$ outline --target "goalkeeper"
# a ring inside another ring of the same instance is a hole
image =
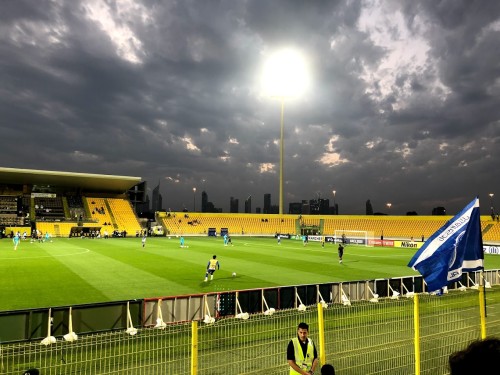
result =
[[[217,259],[216,260],[216,255],[213,255],[213,258],[208,261],[206,273],[204,281],[205,283],[208,279],[208,278],[209,273],[212,281],[213,279],[214,272],[220,268],[220,265]]]

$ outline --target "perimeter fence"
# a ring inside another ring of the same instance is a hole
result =
[[[0,346],[1,374],[18,375],[30,368],[38,368],[41,374],[131,374],[157,375],[173,374],[208,375],[225,374],[289,374],[286,358],[286,348],[290,339],[295,336],[298,323],[304,321],[310,325],[310,336],[317,345],[321,363],[327,362],[335,364],[337,374],[428,374],[439,375],[448,373],[447,362],[449,354],[466,346],[470,341],[488,336],[500,336],[500,286],[453,289],[442,295],[423,293],[410,293],[381,298],[374,296],[369,300],[351,301],[346,298],[340,303],[320,303],[307,306],[301,304],[295,308],[252,314],[243,313],[219,319],[206,315],[203,321],[188,321],[138,328],[130,327],[126,330],[66,337],[48,340],[4,344]]]

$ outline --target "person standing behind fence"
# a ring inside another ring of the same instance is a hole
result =
[[[449,361],[450,375],[466,375],[480,373],[487,373],[496,368],[498,369],[498,359],[500,356],[500,339],[495,337],[491,337],[481,340],[476,340],[470,343],[465,349],[452,353],[449,357]]]
[[[312,340],[308,338],[309,330],[308,323],[302,322],[298,325],[297,332],[297,337],[290,340],[287,349],[287,360],[290,367],[290,375],[298,374],[307,375],[314,374],[316,368],[318,364],[318,357],[317,350]]]
[[[334,365],[328,364],[324,364],[321,368],[321,375],[335,375],[335,370],[333,366]]]

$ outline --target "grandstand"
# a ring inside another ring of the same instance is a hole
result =
[[[140,177],[117,176],[4,168],[0,168],[0,229],[5,229],[7,234],[18,231],[30,233],[32,229],[48,232],[57,237],[79,236],[92,232],[125,233],[133,235],[146,228],[142,226],[135,212],[128,192],[142,182]],[[272,236],[278,233],[294,235],[332,235],[341,231],[367,231],[375,238],[414,240],[426,239],[438,230],[452,216],[424,216],[294,215],[179,212],[156,212],[156,225],[162,225],[165,235],[193,235],[204,236],[226,230],[232,235]],[[481,216],[481,226],[485,243],[500,243],[500,223],[489,216]]]
[[[0,229],[5,231],[7,235],[17,231],[30,233],[35,229],[49,233],[56,237],[63,237],[87,235],[91,233],[95,234],[103,230],[122,233],[126,232],[134,235],[143,229],[133,208],[127,191],[142,182],[139,177],[103,175],[4,168],[0,168]]]
[[[278,233],[296,235],[304,234],[325,235],[332,235],[337,231],[365,231],[373,234],[374,238],[399,239],[420,241],[428,238],[449,220],[453,216],[373,216],[345,215],[301,215],[243,214],[182,212],[158,212],[156,216],[157,220],[161,224],[168,235],[208,235],[210,228],[214,228],[218,234],[223,228],[233,235],[259,235],[269,236]],[[500,243],[500,224],[489,216],[481,216],[481,226],[485,243]]]
[[[311,322],[312,332],[320,332],[322,357],[337,358],[336,366],[344,373],[411,373],[414,369],[414,347],[411,322],[421,323],[422,373],[447,373],[443,365],[448,353],[479,335],[478,315],[483,321],[487,315],[478,311],[486,299],[481,285],[482,274],[470,273],[451,288],[460,292],[436,298],[426,293],[422,278],[413,276],[398,278],[288,286],[168,297],[156,297],[77,306],[62,306],[0,313],[2,325],[2,374],[17,374],[28,367],[36,366],[46,373],[198,373],[242,373],[242,358],[246,358],[245,373],[289,373],[288,366],[279,354],[299,319]],[[0,229],[27,231],[34,229],[60,236],[85,235],[86,230],[125,231],[132,234],[142,229],[127,191],[140,182],[140,178],[22,170],[0,169]],[[213,230],[219,234],[223,229],[236,236],[272,236],[277,233],[294,235],[307,234],[322,236],[347,231],[365,231],[375,238],[420,240],[434,234],[452,216],[281,215],[183,212],[156,212],[156,221],[168,235],[208,236]],[[500,243],[500,224],[488,216],[481,216],[484,243]],[[499,270],[488,270],[483,279],[497,290],[488,291],[488,307],[494,312],[500,301],[498,290],[500,274]],[[498,314],[488,314],[488,334],[499,334]],[[270,313],[268,303],[280,309],[279,314]],[[198,369],[189,368],[189,363],[198,365]],[[398,300],[400,292],[408,298]],[[399,353],[395,362],[394,352]],[[323,312],[323,304],[329,308]]]

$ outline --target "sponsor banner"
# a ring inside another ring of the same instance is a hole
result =
[[[365,245],[366,243],[365,239],[363,238],[346,238],[346,243],[349,244]]]
[[[313,235],[309,235],[308,238],[309,241],[314,241],[321,242],[323,237],[321,236]]]
[[[291,235],[289,234],[279,234],[281,239],[290,239],[291,237]],[[273,237],[277,238],[278,234],[277,234]]]
[[[394,247],[405,248],[410,248],[414,249],[421,248],[424,243],[425,242],[407,241],[394,241]]]
[[[368,242],[369,246],[377,246],[390,247],[394,247],[394,242],[396,241],[390,240],[371,239],[369,239]]]
[[[346,237],[346,244],[355,244],[364,245],[366,244],[365,239],[366,238],[352,238]],[[335,236],[325,236],[325,242],[328,243],[341,243],[341,238],[335,238]]]
[[[485,254],[493,254],[500,255],[500,247],[498,246],[483,246],[483,250]]]

